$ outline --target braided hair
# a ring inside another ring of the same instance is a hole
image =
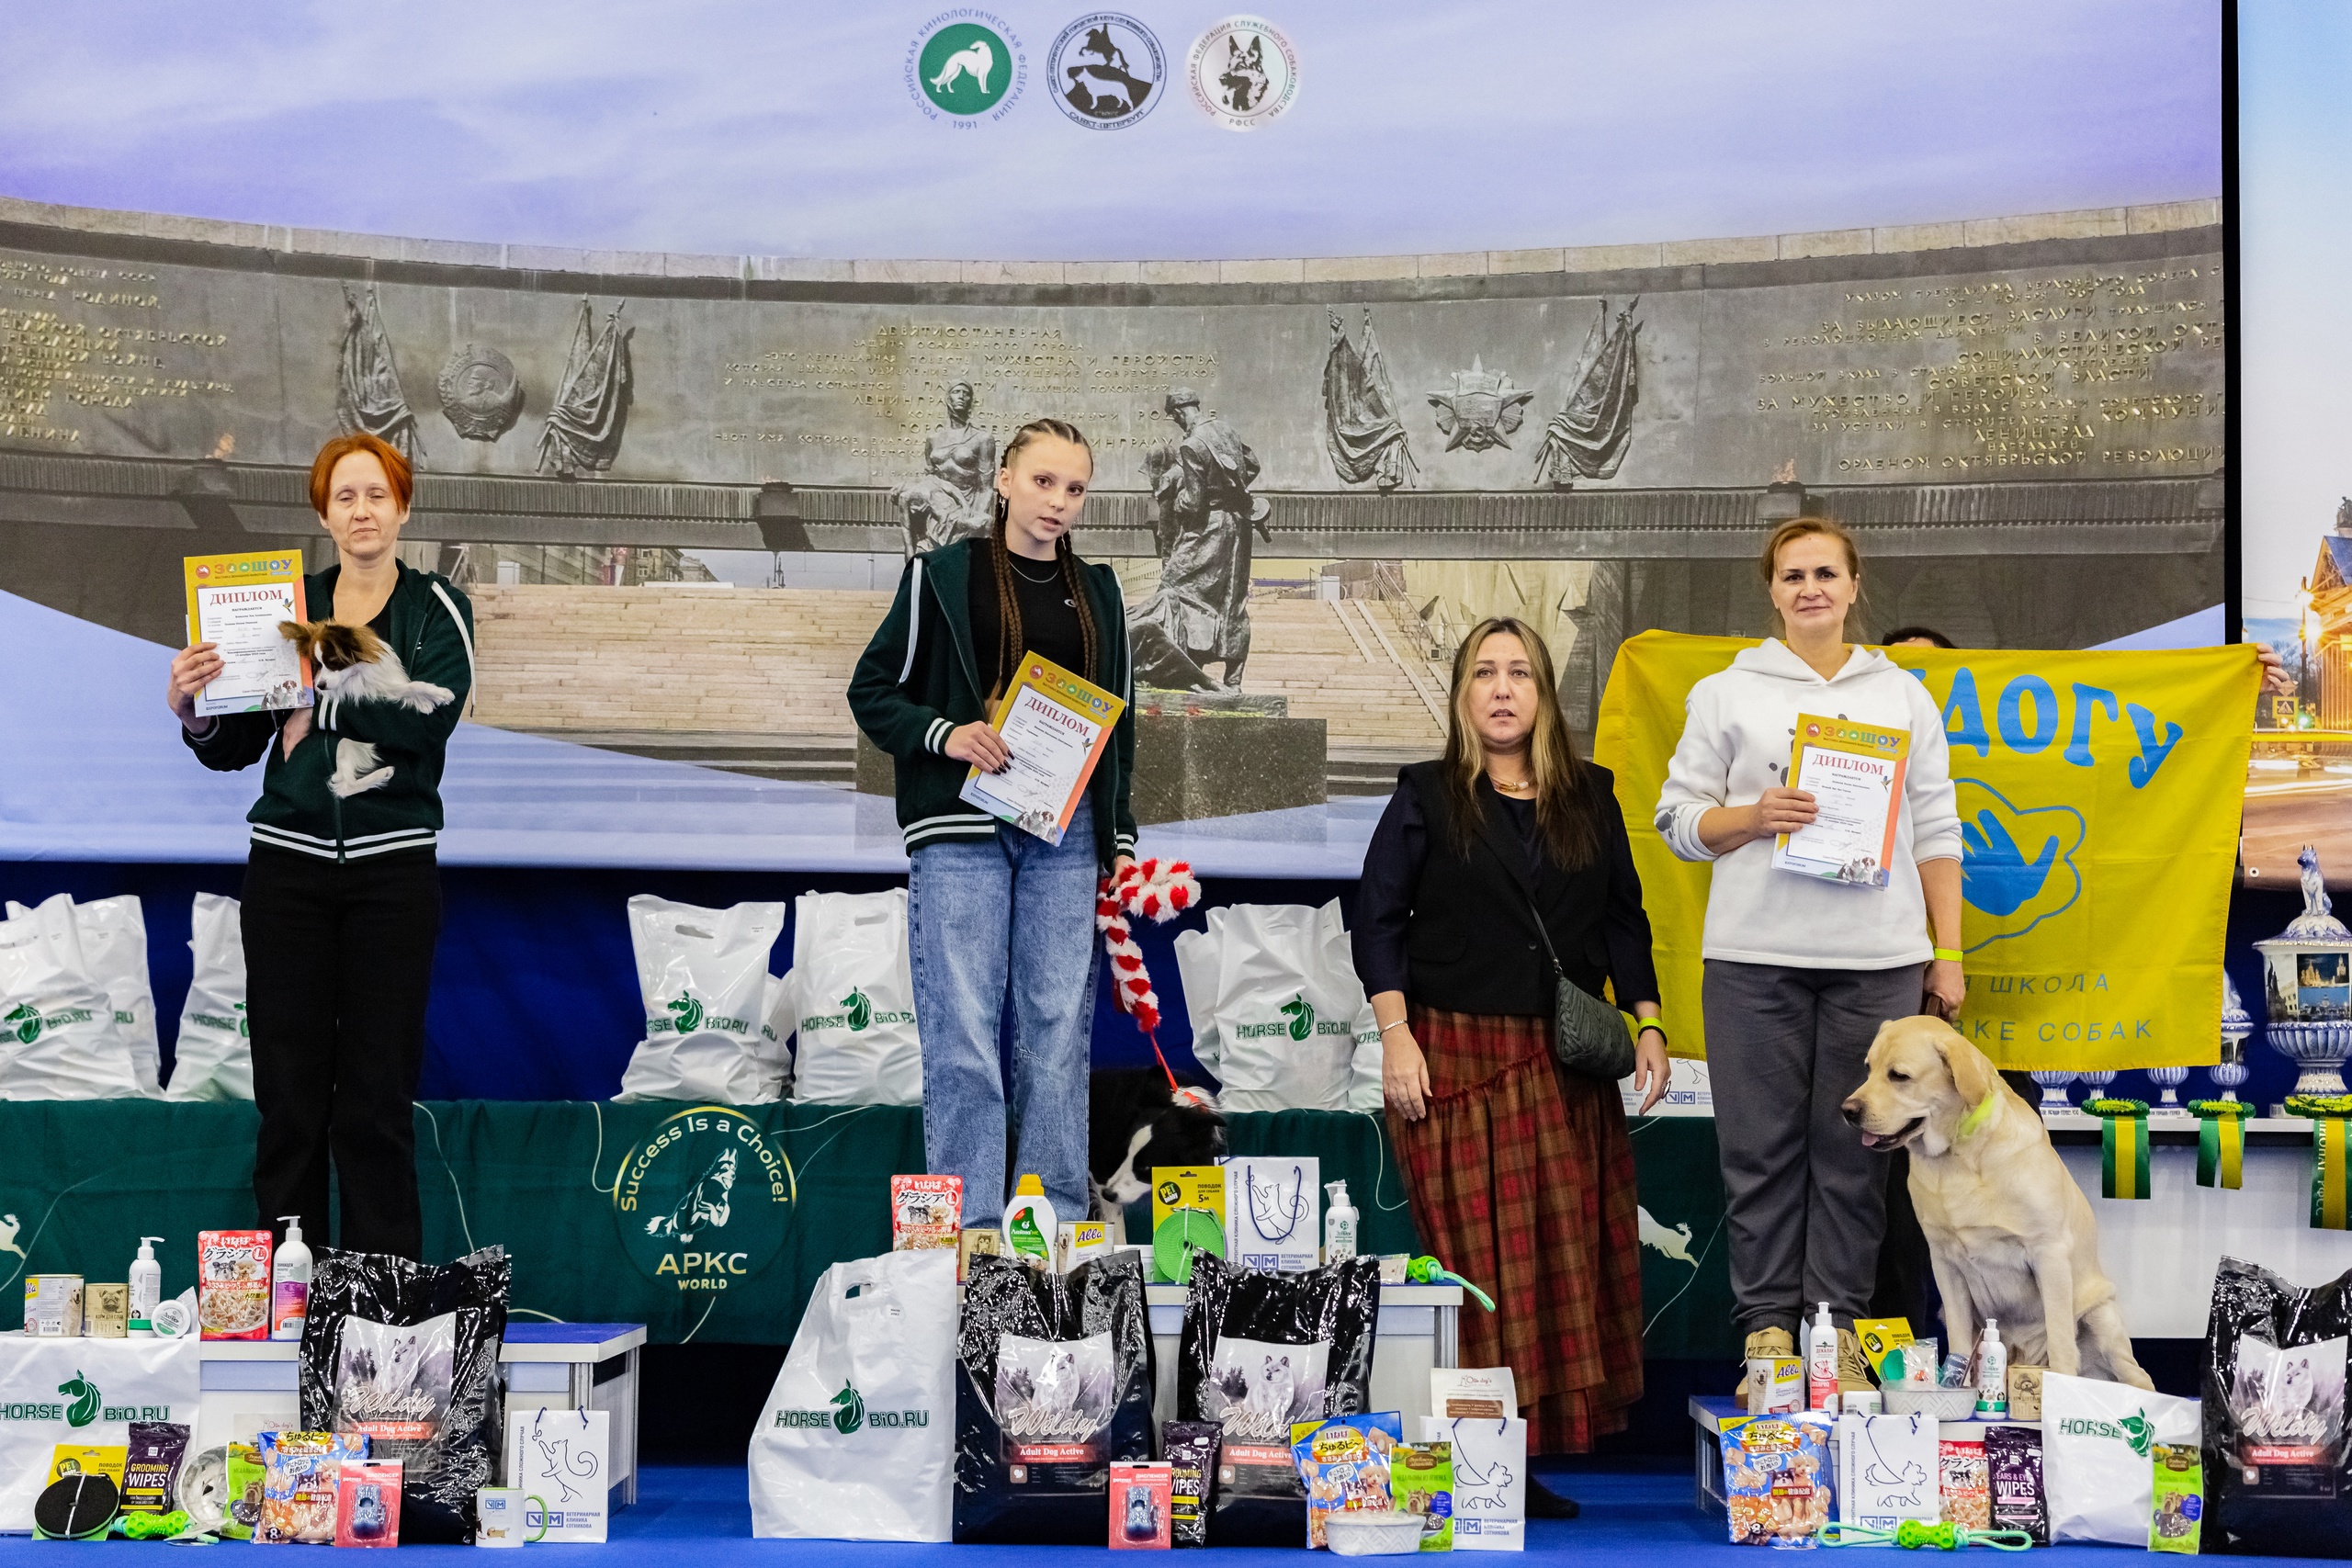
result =
[[[1014,588],[1007,535],[1009,503],[1001,491],[995,499],[990,553],[999,607],[999,635],[990,702],[1006,690],[1025,648],[1017,594]],[[1079,576],[1080,563],[1067,531],[1056,542],[1056,557],[1069,601],[1076,610],[1081,632],[1085,668],[1079,672],[1090,681],[1096,680],[1099,664],[1099,637],[1094,616]],[[1021,426],[1005,444],[1000,468],[1010,474],[1018,453],[1036,436],[1052,436],[1087,450],[1091,458],[1091,447],[1076,425],[1056,418],[1039,418]]]

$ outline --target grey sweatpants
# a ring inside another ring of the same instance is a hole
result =
[[[1865,1054],[1881,1023],[1921,1011],[1924,964],[1871,971],[1820,970],[1707,960],[1702,990],[1706,1046],[1727,1212],[1735,1321],[1744,1335],[1774,1325],[1793,1330],[1800,1344],[1815,1303],[1826,1301],[1840,1327],[1869,1313],[1885,1213],[1886,1156],[1867,1150],[1842,1116],[1840,1105],[1865,1080]]]

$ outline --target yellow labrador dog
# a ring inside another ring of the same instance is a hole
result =
[[[1909,1191],[1929,1247],[1949,1350],[1972,1352],[1985,1318],[1994,1318],[2013,1363],[2153,1388],[2152,1381],[2134,1360],[2111,1283],[2100,1268],[2092,1208],[2057,1155],[2038,1114],[2005,1083],[1985,1056],[1941,1020],[1918,1016],[1883,1024],[1868,1054],[1869,1077],[1841,1108],[1869,1148],[1910,1150]]]

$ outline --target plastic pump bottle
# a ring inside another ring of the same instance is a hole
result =
[[[136,1258],[130,1267],[128,1280],[129,1309],[128,1337],[135,1338],[153,1338],[152,1314],[160,1298],[161,1270],[152,1247],[164,1238],[158,1236],[142,1236]]]
[[[2006,1348],[1998,1337],[1996,1320],[1987,1318],[1977,1348],[1978,1369],[1978,1397],[1976,1409],[1979,1416],[2004,1416],[2007,1415],[2007,1366]]]
[[[285,1240],[274,1254],[271,1338],[277,1340],[299,1340],[302,1337],[307,1313],[307,1299],[312,1270],[312,1255],[302,1240],[299,1216],[280,1216],[287,1227]]]
[[[1058,1235],[1057,1217],[1036,1175],[1021,1176],[1013,1197],[1003,1211],[1002,1234],[1007,1253],[1052,1271],[1055,1237]]]
[[[1350,1203],[1345,1179],[1338,1179],[1325,1184],[1329,1202],[1326,1212],[1324,1261],[1329,1264],[1357,1256],[1358,1211]]]
[[[1816,1319],[1811,1327],[1807,1338],[1808,1406],[1813,1410],[1836,1411],[1839,1393],[1838,1375],[1838,1336],[1826,1302],[1818,1303]]]

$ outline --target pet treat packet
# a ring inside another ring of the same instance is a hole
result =
[[[1984,1433],[1993,1529],[2023,1530],[2037,1547],[2049,1545],[2049,1521],[2042,1492],[2042,1437],[2039,1429],[2017,1425],[1994,1425]]]
[[[341,1461],[367,1457],[367,1438],[358,1433],[309,1432],[264,1432],[258,1439],[265,1472],[261,1517],[252,1537],[255,1544],[331,1544],[334,1535]]]
[[[1982,1436],[1971,1436],[1962,1438],[1939,1438],[1938,1444],[1939,1520],[1973,1531],[1989,1530],[1993,1525],[1986,1446]]]
[[[1828,1520],[1832,1495],[1829,1429],[1826,1421],[1807,1416],[1759,1416],[1727,1426],[1721,1436],[1731,1543],[1809,1548],[1815,1545],[1821,1526]]]
[[[1293,1427],[1291,1450],[1307,1496],[1306,1545],[1313,1550],[1329,1546],[1325,1522],[1329,1513],[1340,1510],[1392,1510],[1391,1458],[1403,1435],[1401,1414],[1390,1412],[1296,1423]]]
[[[334,1544],[338,1547],[396,1547],[399,1543],[402,1465],[398,1460],[343,1461],[338,1469]]]
[[[218,1533],[224,1539],[251,1540],[261,1524],[266,1472],[257,1444],[231,1443],[226,1447],[224,1518]]]
[[[898,1175],[891,1177],[892,1250],[956,1249],[961,1230],[962,1178],[955,1175]]]
[[[1451,1551],[1453,1544],[1452,1444],[1446,1440],[1400,1444],[1391,1458],[1391,1494],[1396,1509],[1419,1514],[1423,1520],[1420,1551]]]
[[[121,1505],[124,1511],[165,1512],[176,1507],[176,1483],[188,1447],[190,1428],[184,1425],[156,1422],[130,1422]]]
[[[1216,1423],[1170,1421],[1162,1426],[1162,1450],[1171,1468],[1171,1491],[1170,1506],[1172,1547],[1205,1548],[1221,1427]]]
[[[266,1229],[198,1232],[198,1303],[201,1339],[207,1340],[255,1340],[267,1338],[275,1235]]]
[[[2157,1444],[2153,1445],[2153,1510],[2148,1545],[2150,1551],[2198,1554],[2203,1506],[2203,1477],[2200,1448],[2196,1445]]]

